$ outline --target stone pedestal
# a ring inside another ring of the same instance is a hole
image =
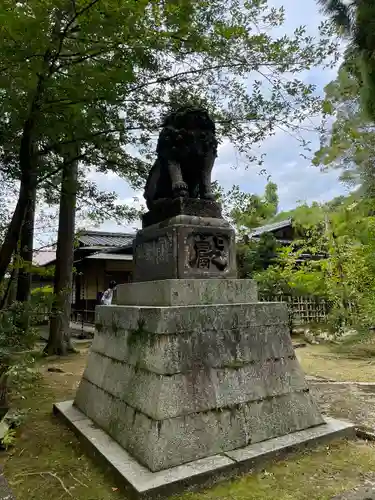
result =
[[[174,199],[162,199],[155,202],[152,211],[145,213],[142,217],[142,227],[145,228],[156,224],[163,223],[165,224],[172,219],[181,215],[185,215],[190,217],[212,219],[222,219],[221,205],[214,201],[193,198],[176,198]]]
[[[118,288],[118,305],[98,307],[96,321],[97,330],[84,374],[74,401],[75,406],[122,446],[139,462],[152,471],[158,471],[202,458],[237,449],[323,424],[323,418],[307,387],[303,373],[295,356],[289,333],[286,305],[279,303],[256,303],[256,291],[253,281],[224,279],[215,281],[207,280],[171,280],[123,285]]]
[[[180,198],[155,202],[151,212],[143,216],[143,229],[137,233],[134,248],[134,283],[117,286],[117,305],[96,307],[96,332],[85,370],[74,400],[56,404],[54,408],[97,456],[103,457],[124,485],[143,498],[167,496],[184,488],[219,480],[249,469],[266,458],[315,442],[350,434],[353,425],[323,418],[307,387],[304,375],[296,358],[289,333],[287,306],[281,303],[262,303],[257,301],[257,290],[254,281],[236,279],[235,235],[230,225],[222,218],[220,206],[212,201]]]
[[[235,233],[229,223],[222,218],[220,206],[216,202],[196,199],[178,199],[172,200],[162,200],[157,203],[153,211],[143,215],[143,229],[137,233],[134,243],[134,282],[168,279],[209,278],[236,278]]]

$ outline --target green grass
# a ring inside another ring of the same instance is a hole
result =
[[[64,373],[47,373],[48,365],[45,361],[40,365],[43,377],[24,393],[22,398],[19,394],[14,398],[13,405],[28,411],[26,423],[22,426],[15,446],[10,452],[5,462],[5,474],[18,500],[19,499],[42,500],[63,498],[112,500],[122,498],[108,473],[95,465],[85,454],[77,439],[52,413],[52,404],[58,401],[73,398],[86,356],[82,353],[70,357],[63,361],[48,363],[64,369]],[[70,492],[71,497],[64,489]]]
[[[52,403],[72,398],[83,371],[87,351],[82,350],[80,354],[73,355],[62,361],[56,360],[41,363],[40,368],[42,376],[33,386],[13,399],[13,405],[21,409],[28,409],[27,421],[21,428],[14,448],[2,455],[2,461],[5,465],[5,474],[18,500],[65,500],[71,498],[78,500],[122,500],[126,499],[112,479],[110,473],[97,465],[87,457],[78,440],[52,413]],[[175,497],[184,500],[202,500],[217,499],[240,500],[257,500],[276,499],[280,500],[327,499],[340,492],[356,485],[375,468],[375,449],[373,445],[359,441],[350,442],[340,441],[291,457],[285,461],[269,464],[263,472],[248,474],[235,480],[226,482],[204,491],[196,493],[189,493]],[[64,373],[47,372],[48,365],[62,368]]]
[[[375,358],[375,333],[371,331],[363,331],[355,335],[342,339],[342,341],[337,344],[333,345],[333,350],[338,353],[346,356],[353,359],[358,358]]]
[[[358,442],[350,442],[343,441],[334,443],[329,446],[321,446],[315,450],[311,450],[282,462],[270,464],[265,471],[255,474],[249,474],[233,481],[220,484],[205,492],[187,494],[180,497],[184,500],[208,500],[212,499],[231,500],[269,500],[273,499],[282,500],[327,500],[337,494],[358,484],[363,477],[372,470],[375,464],[375,449],[371,446]]]

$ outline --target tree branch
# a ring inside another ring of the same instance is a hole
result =
[[[58,142],[51,145],[41,150],[39,153],[40,156],[48,154],[56,148],[62,146],[77,143],[75,142],[80,142],[84,143],[93,138],[103,135],[119,132],[125,132],[135,130],[146,130],[146,127],[138,126],[134,127],[130,127],[118,129],[109,129],[96,132],[97,133],[90,134],[84,137],[80,137],[73,139],[65,141]]]
[[[86,12],[91,9],[94,5],[100,1],[101,0],[92,0],[88,5],[84,7],[79,11],[74,10],[76,11],[73,17],[69,20],[62,33],[62,37],[65,38],[69,30],[77,19]]]
[[[145,83],[132,88],[127,92],[135,92],[140,90],[148,86],[153,85],[160,83],[166,83],[172,80],[177,79],[180,77],[190,75],[197,74],[208,71],[219,69],[231,68],[236,67],[240,67],[246,65],[242,61],[241,63],[231,64],[223,64],[212,66],[205,67],[197,69],[188,70],[166,77],[162,77],[150,82]]]
[[[100,50],[94,53],[84,56],[79,59],[75,59],[66,63],[62,64],[61,64],[57,67],[56,71],[59,71],[73,65],[78,64],[84,62],[111,51],[114,48],[108,47],[105,48]],[[65,57],[69,57],[68,54],[67,56],[63,56]],[[60,54],[59,57],[63,57]]]
[[[68,166],[76,161],[78,161],[82,159],[86,156],[86,152],[81,154],[67,161],[62,162],[61,165],[52,171],[47,174],[46,174],[38,179],[37,184],[38,185],[44,182],[52,177],[61,171],[64,166]],[[75,142],[77,141],[73,141],[71,142]]]
[[[62,32],[58,33],[58,37],[60,40],[58,48],[56,53],[52,60],[51,69],[51,73],[58,71],[60,67],[56,67],[55,65],[61,54],[64,42],[67,36],[70,29],[78,18],[94,6],[100,0],[92,0],[88,5],[77,12],[75,9],[75,4],[73,4],[73,8],[75,12],[73,16],[67,23],[65,27]]]

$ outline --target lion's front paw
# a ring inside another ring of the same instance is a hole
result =
[[[188,195],[188,188],[187,184],[183,182],[179,182],[179,183],[174,184],[172,188],[173,197],[187,197]]]

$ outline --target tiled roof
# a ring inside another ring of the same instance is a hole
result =
[[[33,259],[33,264],[37,266],[43,266],[48,264],[52,262],[56,259],[56,252],[54,249],[50,248],[46,248],[44,249],[38,250],[34,252]]]
[[[87,259],[100,260],[109,260],[128,261],[132,261],[134,257],[130,254],[118,254],[106,252],[99,252],[91,255],[87,257]]]
[[[85,247],[99,246],[102,247],[117,247],[131,245],[134,239],[135,235],[127,233],[117,233],[94,231],[81,231],[77,236],[78,241]]]
[[[105,252],[117,251],[117,249],[124,249],[128,247],[131,249],[135,234],[123,233],[117,233],[94,231],[82,231],[77,234],[78,241],[82,244],[81,248],[87,248],[87,251],[101,250]],[[50,247],[34,251],[33,263],[38,266],[44,266],[55,261],[56,257],[55,245]]]
[[[249,235],[251,237],[256,237],[262,235],[262,234],[271,232],[279,230],[292,225],[292,219],[285,219],[287,220],[277,222],[275,223],[265,225],[254,229]]]

